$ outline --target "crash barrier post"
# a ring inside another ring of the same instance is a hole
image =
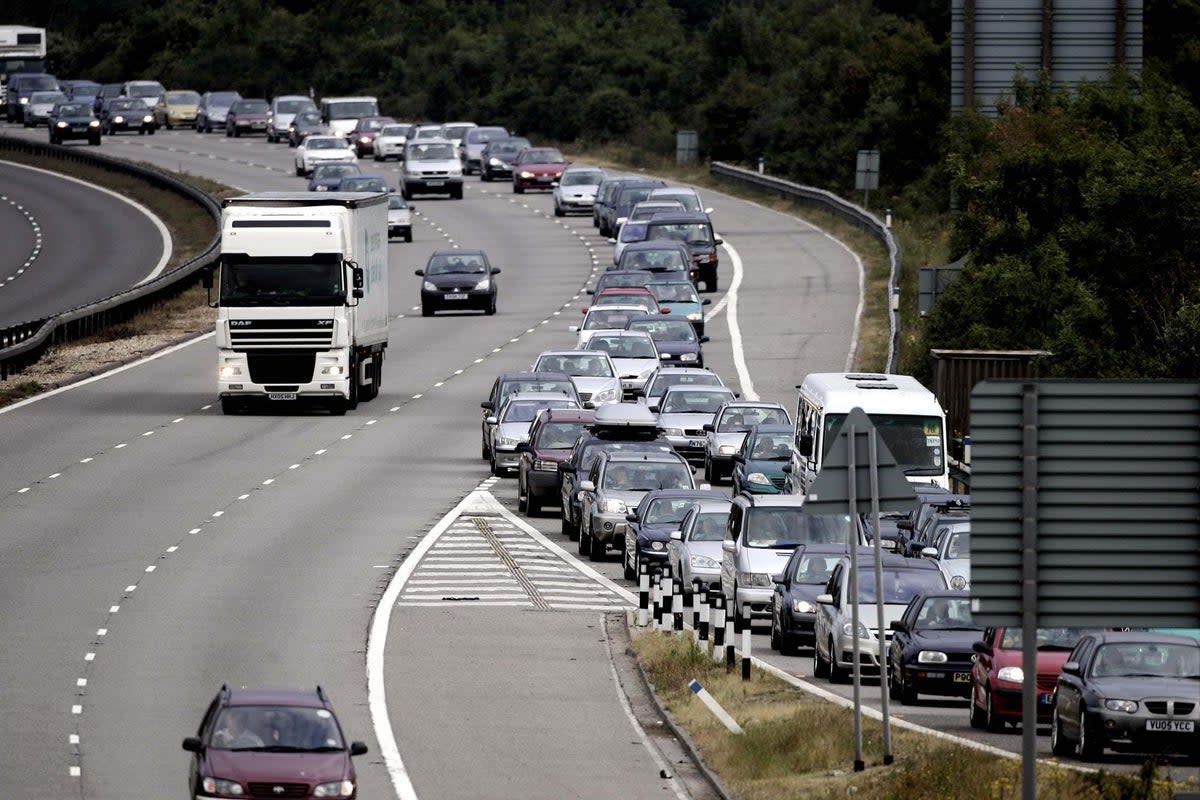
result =
[[[699,596],[697,614],[697,640],[703,652],[707,653],[709,638],[710,600],[706,587],[702,583],[699,587]]]
[[[735,667],[736,660],[735,643],[735,633],[740,630],[741,623],[736,612],[736,597],[732,602],[731,607],[726,615],[725,622],[724,644],[725,650],[725,663],[727,673],[731,673]]]
[[[652,615],[653,619],[653,626],[656,630],[661,628],[662,612],[662,598],[661,575],[655,571],[651,578]]]
[[[673,628],[678,636],[682,636],[684,628],[684,622],[687,604],[690,602],[690,594],[684,591],[684,585],[678,577],[673,579],[673,586],[675,595],[673,602]]]

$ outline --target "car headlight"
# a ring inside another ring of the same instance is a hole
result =
[[[347,780],[321,784],[315,787],[313,793],[313,797],[333,798],[347,798],[353,796],[355,789],[355,785],[353,781]]]
[[[758,472],[750,473],[746,478],[746,482],[749,483],[759,485],[770,485],[770,480],[766,477],[764,473]]]
[[[143,122],[148,123],[152,123],[154,118],[150,115],[145,115],[143,118]]]
[[[430,292],[434,292],[439,291],[437,286],[431,282],[427,281],[424,281],[422,287],[426,291]]]
[[[94,119],[89,122],[89,126],[92,127],[98,127],[100,126],[100,122]]]
[[[679,428],[664,428],[663,431],[665,436],[672,436],[683,437],[683,429]]]
[[[1117,711],[1132,714],[1137,712],[1138,708],[1138,703],[1134,701],[1122,699],[1106,699],[1104,705],[1108,710]]]
[[[331,366],[322,367],[321,374],[326,375],[332,375],[336,376],[345,374],[345,367],[340,365],[335,365]]]
[[[617,390],[612,387],[593,394],[592,399],[593,403],[599,403],[615,401],[617,398]]]
[[[696,362],[698,359],[698,353],[684,353],[679,356],[681,362]]]
[[[241,784],[235,781],[210,777],[205,777],[202,782],[202,787],[205,792],[211,794],[233,795],[239,796],[245,793]]]
[[[613,514],[627,514],[627,507],[625,503],[618,499],[605,499],[600,504],[600,509],[602,513]]]
[[[737,447],[730,445],[721,445],[718,449],[719,454],[724,455],[731,455],[737,452]]]
[[[461,166],[458,167],[453,167],[447,172],[450,177],[462,177],[462,171]]]
[[[947,655],[943,652],[937,651],[929,651],[923,650],[918,653],[918,663],[929,664],[938,664],[947,663],[948,659]]]
[[[500,159],[494,157],[489,159],[489,165],[496,167],[502,166],[503,164]]]
[[[64,121],[60,121],[56,123],[56,126],[62,128],[68,127],[68,123]]]
[[[489,278],[484,278],[477,283],[474,287],[474,291],[483,291],[489,289]]]
[[[25,97],[21,97],[20,99],[19,97],[19,104],[22,105],[27,105],[29,101],[29,99]]]
[[[369,144],[371,141],[370,137],[366,136],[362,136],[361,138],[360,136],[359,142],[363,144]]]
[[[770,574],[764,573],[738,572],[737,577],[738,583],[743,586],[769,588],[773,585]]]
[[[524,170],[520,172],[520,178],[530,179],[534,177],[534,174],[528,171]]]
[[[698,321],[703,318],[701,313],[697,312],[693,312],[686,315],[686,318],[690,321]]]
[[[234,365],[226,365],[219,368],[219,376],[222,378],[229,378],[239,376],[242,374],[242,370],[240,366]]]
[[[315,191],[329,191],[330,187],[324,184],[320,184],[315,187]]]
[[[652,541],[649,545],[650,549],[654,551],[662,551],[666,549],[664,542],[660,541]]]
[[[871,637],[865,625],[860,621],[858,624],[858,633],[857,638],[862,639],[870,639]],[[854,635],[854,628],[852,622],[845,622],[842,627],[842,633],[847,636]]]
[[[1000,669],[997,674],[997,678],[1002,681],[1014,683],[1023,683],[1024,679],[1023,668],[1014,666],[1008,666]]]
[[[796,613],[814,613],[816,610],[815,606],[809,601],[801,599],[793,599],[792,604],[792,610]]]
[[[700,555],[692,555],[689,560],[691,568],[706,569],[716,569],[720,568],[720,564],[712,558]]]
[[[118,123],[124,123],[124,120],[125,121],[123,116],[118,115],[113,118],[113,122]]]
[[[289,125],[288,128],[289,133],[294,132],[295,132],[297,126],[293,125]]]

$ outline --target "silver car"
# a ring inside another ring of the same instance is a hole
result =
[[[703,462],[706,443],[704,425],[712,423],[716,411],[724,404],[736,399],[734,392],[726,387],[673,386],[667,390],[659,400],[650,404],[650,410],[658,414],[659,426],[676,451],[691,461]]]
[[[505,399],[494,419],[487,420],[494,425],[491,446],[491,473],[497,476],[518,469],[521,455],[517,450],[517,445],[528,441],[530,428],[538,412],[547,408],[579,408],[578,403],[559,394],[546,392],[542,393],[518,393],[510,395]]]
[[[589,338],[586,349],[590,351],[602,351],[608,353],[620,377],[624,398],[632,400],[642,391],[649,376],[660,365],[660,355],[652,337],[647,332],[626,330],[617,332],[602,332]]]
[[[684,586],[691,586],[697,579],[712,589],[720,590],[722,548],[731,504],[727,501],[702,501],[685,515],[679,531],[671,533],[671,541],[668,546],[668,560],[672,575],[679,577]]]
[[[597,408],[607,404],[620,402],[622,397],[622,385],[615,366],[607,353],[600,351],[572,350],[568,351],[548,351],[540,354],[532,368],[534,372],[550,372],[563,373],[570,376],[579,394],[579,398],[584,408]]]
[[[647,493],[655,489],[695,489],[692,468],[674,453],[617,452],[600,452],[586,479],[579,483],[580,518],[579,553],[595,561],[603,560],[609,545],[620,546],[624,543],[628,512],[639,504]]]
[[[706,481],[715,483],[732,474],[732,457],[738,452],[747,433],[753,426],[761,424],[778,424],[789,425],[793,422],[784,407],[776,403],[739,400],[725,404],[716,413],[714,422],[704,426],[706,437],[704,477]]]
[[[35,91],[30,95],[28,103],[25,107],[25,126],[30,127],[47,125],[50,114],[56,104],[67,100],[66,94],[58,91]]]
[[[686,367],[677,367],[664,365],[659,367],[649,378],[638,401],[651,404],[656,403],[670,386],[679,385],[712,386],[720,387],[725,385],[719,376],[708,368]]]
[[[591,213],[598,189],[605,176],[604,171],[597,167],[573,164],[563,172],[553,193],[555,215],[561,217],[569,213]]]
[[[474,127],[466,131],[463,138],[458,147],[458,151],[463,174],[469,175],[480,170],[481,152],[492,139],[508,138],[510,134],[505,128],[496,126]]]
[[[276,142],[288,136],[289,128],[297,114],[306,111],[316,111],[316,105],[311,98],[300,95],[283,95],[272,98],[266,133],[268,142]]]
[[[964,520],[955,522],[939,531],[932,545],[923,549],[920,555],[937,561],[951,587],[957,590],[970,589],[970,522]]]

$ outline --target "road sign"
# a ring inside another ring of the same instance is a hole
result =
[[[834,441],[824,459],[820,472],[807,493],[804,505],[806,512],[824,514],[845,513],[849,507],[850,430],[854,430],[855,498],[857,513],[868,514],[872,511],[871,471],[869,445],[870,434],[876,430],[868,415],[860,408],[855,408],[850,413],[835,436]],[[915,508],[916,494],[891,452],[880,438],[878,450],[879,511],[911,512]]]

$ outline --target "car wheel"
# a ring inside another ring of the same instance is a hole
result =
[[[829,678],[832,683],[848,683],[851,677],[851,671],[839,666],[834,655],[834,649],[833,642],[829,641],[830,660],[829,667]]]
[[[514,182],[512,189],[513,193],[518,194],[524,194],[524,188],[515,183]]]
[[[713,483],[713,474],[710,460],[706,454],[703,471],[703,480],[707,483]]]
[[[560,533],[570,539],[575,538],[575,528],[567,516],[567,511],[565,507],[563,508],[560,518]]]
[[[1097,761],[1102,757],[1103,747],[1098,728],[1084,709],[1080,710],[1078,738],[1078,754],[1081,759],[1087,761]]]
[[[1073,755],[1075,751],[1074,743],[1067,738],[1063,730],[1062,720],[1059,715],[1057,707],[1052,711],[1051,734],[1051,751],[1053,755],[1060,757]]]
[[[456,187],[452,187],[450,195],[451,199],[455,199],[459,200],[463,199],[463,189],[461,185]]]
[[[527,497],[523,485],[524,481],[522,475],[524,474],[518,471],[518,511],[522,513],[527,513],[528,506],[527,503]]]
[[[407,201],[412,199],[412,193],[408,190],[407,186],[402,185],[401,190],[401,194],[403,198]]]
[[[709,279],[705,279],[705,287],[706,291],[711,293],[718,291],[718,281],[715,275]]]
[[[971,728],[982,730],[986,728],[986,717],[984,712],[975,702],[973,689],[969,699],[969,722]]]
[[[490,175],[487,171],[481,170],[480,177],[482,182],[492,182],[492,179]]]
[[[296,166],[295,168],[295,172],[296,176],[301,176],[301,178],[304,174],[304,169],[300,166]]]
[[[586,525],[582,519],[579,523],[577,551],[580,555],[589,556],[591,549],[591,539],[590,532],[586,530]]]
[[[814,641],[813,668],[813,676],[819,678],[830,678],[830,663],[823,658],[818,647]]]
[[[88,141],[90,146],[99,146],[101,143],[101,138],[98,136],[94,137],[90,137]]]
[[[526,514],[531,517],[539,515],[542,509],[542,502],[531,489],[527,485],[526,492]]]
[[[481,458],[486,461],[490,460],[491,454],[490,449],[486,443],[481,445]]]
[[[384,159],[377,153],[373,155],[373,160],[376,162],[380,162],[384,160]]]
[[[889,669],[887,678],[888,692],[890,698],[895,701],[899,701],[901,692],[900,683],[900,672],[899,668],[889,664]]]
[[[622,558],[623,564],[623,575],[626,580],[633,581],[637,579],[638,572],[636,568],[630,565],[629,560],[628,553]]]
[[[592,532],[589,537],[590,540],[589,545],[590,549],[588,554],[589,558],[592,562],[599,562],[604,561],[607,553],[607,547],[605,543],[598,541]]]
[[[502,473],[493,454],[493,455],[490,459],[490,472],[492,476],[500,477]]]
[[[773,610],[770,634],[770,649],[782,652],[783,648],[783,639],[778,624],[777,614]]]
[[[422,304],[421,311],[423,317],[429,317],[433,316],[434,311],[432,307]]]
[[[906,674],[903,668],[899,668],[898,673],[899,676],[897,680],[899,697],[898,698],[902,704],[909,705],[913,705],[917,703],[918,699],[918,693],[915,687],[910,684],[906,678]]]
[[[144,128],[140,128],[138,131],[139,136],[140,135],[144,135],[146,134],[146,130]]]
[[[225,129],[225,134],[227,138],[232,138],[233,134],[233,131],[227,126]]]
[[[986,690],[985,721],[985,728],[992,733],[1004,731],[1005,727],[1005,722],[995,714],[993,702],[993,692],[989,689]]]
[[[223,415],[236,415],[244,412],[246,408],[245,402],[242,398],[230,397],[221,397],[220,402]]]
[[[493,295],[490,300],[489,305],[485,309],[484,313],[489,316],[497,314],[496,313],[497,306],[496,301],[496,297],[497,296]]]
[[[554,211],[556,217],[565,217],[565,211],[556,203]]]
[[[330,414],[333,416],[344,416],[349,408],[349,402],[344,398],[334,398],[329,405]]]

